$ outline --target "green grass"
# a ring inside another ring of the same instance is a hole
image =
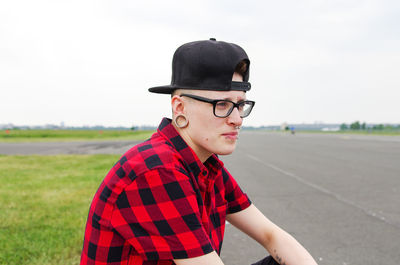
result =
[[[0,264],[28,264],[32,265],[39,264],[79,264],[85,225],[90,203],[97,188],[108,171],[120,156],[116,155],[57,155],[55,156],[0,156]]]
[[[0,130],[0,142],[18,142],[57,141],[100,140],[142,140],[148,138],[155,131],[139,131],[119,130],[121,131],[113,130]]]

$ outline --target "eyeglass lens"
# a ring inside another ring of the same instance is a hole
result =
[[[232,112],[234,107],[235,107],[234,103],[227,101],[221,100],[223,101],[218,101],[215,105],[215,115],[219,117],[224,117],[228,116]],[[248,102],[242,102],[239,106],[238,108],[240,116],[243,118],[243,117],[247,117],[249,115],[253,105]]]

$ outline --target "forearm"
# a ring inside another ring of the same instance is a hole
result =
[[[281,229],[277,229],[271,236],[269,241],[263,245],[267,250],[274,258],[278,262],[282,265],[316,265],[316,262],[305,248],[290,235],[286,232]]]
[[[205,255],[193,258],[183,259],[174,259],[174,263],[177,265],[205,265],[203,264],[212,265],[224,265],[222,261],[218,255],[215,251],[212,252]]]
[[[274,224],[268,219],[253,205],[240,212],[234,214],[228,215],[228,221],[235,226],[247,234],[261,244],[274,258],[277,261],[281,264],[290,265],[296,264],[297,265],[315,265],[317,264],[308,252],[291,236],[286,232]]]

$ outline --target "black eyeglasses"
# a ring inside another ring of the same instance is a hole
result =
[[[244,118],[248,116],[251,112],[256,102],[247,100],[238,102],[236,103],[232,101],[228,100],[221,100],[217,99],[217,100],[210,99],[195,95],[187,94],[182,94],[179,96],[183,96],[191,98],[200,101],[212,104],[213,106],[213,112],[216,117],[224,118],[229,116],[232,112],[235,107],[238,109],[241,118]]]

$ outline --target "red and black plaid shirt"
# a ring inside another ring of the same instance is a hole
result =
[[[214,154],[203,164],[174,128],[169,119],[164,118],[155,134],[148,140],[135,146],[123,155],[108,173],[95,195],[89,211],[81,259],[81,264],[133,264],[137,265],[148,264],[173,264],[172,259],[189,258],[203,255],[215,251],[220,254],[224,233],[226,214],[237,212],[248,207],[251,203],[218,158]]]

